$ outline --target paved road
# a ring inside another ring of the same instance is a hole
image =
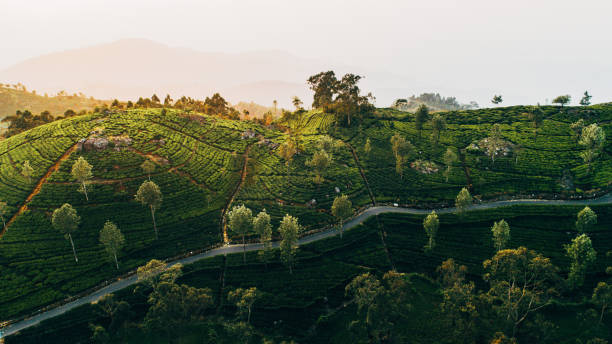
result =
[[[0,338],[13,334],[21,330],[35,325],[45,320],[52,318],[84,304],[95,302],[105,295],[115,292],[138,282],[136,274],[114,282],[88,295],[58,307],[12,324],[0,330]],[[466,211],[482,210],[520,204],[572,205],[612,204],[612,192],[597,199],[583,200],[532,200],[528,199],[500,201],[478,204],[467,207]],[[367,209],[344,224],[343,229],[347,230],[360,224],[370,217],[383,213],[394,213],[425,214],[431,212],[431,209],[418,209],[387,206],[375,206]],[[214,249],[169,263],[169,266],[179,263],[184,264],[190,264],[202,259],[216,256],[243,252],[243,245],[227,245],[222,247]],[[339,229],[331,229],[325,231],[309,235],[299,239],[299,244],[301,245],[338,235]],[[256,251],[262,249],[262,243],[246,244],[246,251]],[[456,212],[456,207],[435,209],[436,213],[449,213]],[[280,244],[273,241],[272,246],[276,248]]]

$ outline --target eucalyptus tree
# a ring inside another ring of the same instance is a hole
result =
[[[503,219],[499,221],[494,223],[491,229],[493,239],[494,246],[497,252],[502,249],[506,246],[510,239],[510,228],[507,222]]]
[[[154,229],[155,233],[155,238],[158,239],[158,232],[156,224],[155,213],[157,209],[161,206],[162,200],[162,193],[158,185],[151,181],[144,181],[140,186],[135,196],[135,200],[139,202],[144,206],[148,206],[150,209]]]
[[[287,214],[282,220],[278,230],[281,236],[280,249],[280,257],[282,262],[289,268],[290,274],[292,274],[295,258],[298,246],[298,236],[300,225],[299,227],[298,219]]]
[[[118,253],[123,247],[125,243],[125,240],[124,236],[116,225],[112,221],[107,221],[100,232],[99,236],[99,240],[104,246],[106,251],[109,255],[114,260],[117,270],[119,269],[118,262]]]
[[[440,222],[439,221],[438,216],[435,211],[433,211],[424,219],[423,224],[424,229],[428,238],[428,242],[424,248],[426,252],[432,251],[435,246],[435,239],[439,226]]]
[[[339,222],[340,235],[341,239],[343,235],[343,224],[346,219],[350,217],[353,213],[352,203],[347,195],[342,195],[335,198],[332,205],[331,211],[333,216],[337,218]]]
[[[78,263],[78,259],[72,235],[78,228],[80,222],[80,218],[77,214],[76,210],[69,204],[66,203],[59,208],[54,210],[52,217],[52,225],[55,229],[59,231],[70,241],[72,248],[75,261]]]
[[[87,182],[93,177],[92,172],[92,165],[87,162],[84,157],[80,156],[77,160],[73,165],[71,170],[71,174],[74,179],[81,184],[79,192],[83,192],[87,201],[88,199],[87,186]]]
[[[228,220],[228,226],[231,231],[238,235],[242,237],[243,251],[243,260],[246,264],[246,246],[245,239],[246,235],[253,227],[253,218],[252,211],[244,205],[234,206],[227,216]]]

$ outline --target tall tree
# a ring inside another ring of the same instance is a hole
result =
[[[575,224],[578,232],[583,233],[587,231],[593,227],[597,222],[597,214],[589,207],[587,206],[577,213],[577,220]]]
[[[105,249],[109,255],[114,261],[116,265],[117,270],[119,269],[118,264],[118,260],[117,256],[119,251],[121,250],[125,243],[125,239],[123,235],[117,226],[111,221],[107,221],[101,231],[100,230],[99,241],[104,245]]]
[[[499,221],[494,223],[491,229],[493,239],[493,243],[496,251],[500,251],[502,249],[506,246],[510,239],[510,228],[507,222],[503,219]]]
[[[281,236],[280,249],[280,257],[282,262],[289,267],[289,270],[292,275],[294,261],[298,246],[298,235],[300,226],[297,219],[287,214],[284,217],[281,222],[278,230]]]
[[[262,262],[264,262],[267,268],[267,264],[270,258],[272,246],[271,247],[272,231],[271,219],[264,208],[253,220],[253,227],[256,233],[258,233],[260,237],[260,241],[263,245],[263,248],[258,252],[258,256]]]
[[[364,154],[365,152],[366,156],[370,156],[369,155],[371,151],[371,143],[370,138],[367,138],[364,147]]]
[[[78,228],[80,222],[80,218],[77,214],[76,210],[69,204],[66,203],[59,208],[54,210],[52,217],[52,224],[54,228],[62,233],[70,241],[72,248],[74,257],[76,262],[78,263],[78,260],[72,235]]]
[[[458,161],[458,159],[457,155],[454,150],[450,147],[449,146],[444,154],[443,159],[443,160],[446,166],[446,169],[444,173],[446,180],[446,182],[448,182],[450,173],[452,168],[453,164]]]
[[[86,185],[88,181],[92,178],[92,166],[86,161],[84,157],[80,156],[77,160],[72,167],[71,173],[72,177],[80,183],[80,187],[79,191],[84,193],[87,201],[88,199],[87,187]]]
[[[492,308],[499,316],[500,321],[508,325],[508,334],[514,337],[522,323],[533,313],[549,304],[556,292],[556,286],[558,282],[557,268],[551,263],[550,259],[524,247],[520,247],[516,249],[506,249],[498,251],[492,258],[483,263],[485,273],[483,279],[490,284],[490,289],[485,295],[488,302]]]
[[[419,133],[419,137],[421,137],[421,132],[423,128],[424,123],[428,120],[429,116],[429,111],[428,107],[424,104],[421,104],[418,108],[415,113],[415,128],[417,129]]]
[[[302,108],[303,103],[300,99],[299,97],[295,96],[292,99],[292,103],[296,110],[297,111],[303,110],[303,106]]]
[[[584,119],[580,118],[580,119],[570,125],[570,127],[577,141],[579,139],[583,129],[585,126],[585,124]]]
[[[544,114],[542,110],[539,106],[533,106],[535,107],[530,107],[530,109],[528,113],[528,118],[533,122],[535,130],[534,131],[534,141],[538,142],[537,141],[537,138],[538,128],[541,127],[542,123],[544,119]]]
[[[323,178],[322,175],[324,171],[326,171],[331,162],[331,156],[324,150],[320,150],[313,155],[312,159],[307,162],[306,164],[314,169],[316,175],[314,179],[315,183],[319,184],[323,182]]]
[[[25,160],[23,164],[21,173],[28,181],[28,183],[31,183],[31,178],[34,171],[30,164],[28,160]]]
[[[504,144],[501,133],[501,128],[500,124],[496,123],[492,125],[489,135],[487,139],[487,147],[488,153],[493,163],[495,160],[495,158],[498,152],[503,146]]]
[[[425,230],[426,234],[428,238],[428,242],[424,248],[426,252],[432,251],[435,246],[435,239],[439,226],[439,221],[438,216],[434,210],[423,220],[423,226]]]
[[[228,226],[231,231],[238,235],[242,237],[243,251],[243,260],[246,264],[246,246],[245,239],[246,235],[253,227],[253,218],[252,211],[248,208],[243,205],[238,206],[234,206],[227,216],[228,220]]]
[[[333,97],[336,92],[338,85],[338,81],[333,71],[329,71],[325,72],[322,72],[312,76],[306,81],[310,85],[310,89],[315,92],[314,93],[312,108],[320,108],[329,104],[333,103]]]
[[[146,181],[141,184],[135,196],[135,200],[139,202],[144,206],[148,206],[150,209],[154,228],[155,234],[155,238],[158,239],[158,232],[156,224],[155,213],[157,209],[161,206],[162,200],[162,193],[158,185],[151,181]]]
[[[610,311],[609,307],[612,303],[612,284],[605,282],[599,282],[594,289],[593,294],[591,299],[593,303],[600,307],[600,313],[599,322],[602,323],[603,319],[605,313]]]
[[[502,95],[494,95],[491,101],[493,104],[497,105],[503,102],[503,100]]]
[[[580,105],[585,106],[587,106],[591,104],[591,100],[592,96],[587,92],[589,91],[585,91],[583,95],[583,96],[580,101]]]
[[[140,166],[144,173],[147,174],[149,182],[151,179],[150,177],[152,172],[154,172],[156,168],[156,164],[152,161],[150,159],[146,159]]]
[[[446,122],[443,116],[439,114],[434,114],[431,121],[432,123],[432,137],[434,140],[434,144],[438,144],[440,132],[446,128]]]
[[[394,155],[396,162],[396,172],[403,178],[403,171],[404,165],[407,161],[410,155],[413,151],[413,147],[411,143],[405,140],[405,138],[396,133],[390,140],[392,147],[392,151]]]
[[[464,187],[458,194],[455,201],[455,205],[459,214],[462,214],[465,210],[466,208],[472,204],[473,200],[471,195],[467,188]]]
[[[562,107],[567,104],[570,103],[571,99],[571,96],[569,95],[560,95],[553,99],[552,103],[555,104],[560,104],[561,108]]]
[[[594,262],[596,258],[596,251],[593,249],[591,239],[585,234],[581,234],[572,240],[570,244],[564,246],[565,248],[566,254],[571,260],[570,270],[568,276],[568,280],[571,286],[575,288],[582,286],[588,266]]]
[[[594,123],[587,126],[582,129],[581,136],[579,140],[579,144],[585,148],[585,151],[581,152],[582,159],[588,164],[588,170],[590,171],[592,161],[598,156],[605,142],[606,138],[605,131],[595,123]]]
[[[340,236],[342,239],[343,233],[343,222],[353,214],[352,203],[347,195],[342,195],[335,198],[333,202],[331,210],[333,216],[337,218],[339,222]]]
[[[256,287],[252,287],[247,289],[238,288],[228,293],[228,301],[233,302],[238,309],[238,314],[240,315],[247,314],[247,323],[250,323],[252,309],[255,303],[261,296],[259,292]]]
[[[172,106],[173,100],[172,98],[168,93],[164,99],[164,106],[168,107]]]
[[[447,327],[451,329],[452,335],[456,337],[458,343],[474,343],[474,338],[477,334],[476,324],[475,323],[478,316],[479,303],[478,296],[475,292],[475,284],[471,281],[466,281],[465,276],[467,271],[467,267],[463,265],[459,265],[451,258],[443,262],[437,269],[442,290],[442,301],[439,306],[442,314],[448,321]]]
[[[279,154],[285,161],[286,166],[288,167],[293,157],[297,152],[297,148],[294,142],[290,140],[287,140],[280,145],[278,149]]]

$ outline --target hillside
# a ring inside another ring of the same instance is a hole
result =
[[[62,115],[67,109],[71,109],[77,112],[84,110],[91,111],[96,107],[105,104],[110,104],[110,101],[106,101],[94,99],[88,97],[75,95],[55,96],[46,96],[19,89],[11,88],[0,86],[0,119],[10,115],[14,115],[17,110],[28,110],[34,114],[38,114],[44,111],[49,111],[53,116]]]
[[[286,212],[298,217],[304,232],[323,228],[335,223],[329,209],[336,194],[347,194],[357,208],[386,202],[421,207],[450,205],[461,188],[469,184],[474,195],[483,200],[517,196],[558,198],[587,197],[608,191],[612,180],[612,104],[604,104],[581,108],[544,107],[544,120],[534,141],[534,130],[522,107],[498,108],[444,113],[448,124],[436,146],[431,143],[429,123],[420,134],[415,128],[412,115],[388,109],[378,109],[376,115],[364,119],[358,128],[335,128],[331,116],[317,111],[306,113],[293,123],[278,123],[296,128],[302,150],[288,165],[277,154],[276,147],[288,138],[283,132],[248,122],[233,121],[170,110],[163,116],[160,109],[99,113],[61,120],[22,133],[0,142],[0,193],[9,206],[4,217],[10,220],[0,240],[0,310],[4,320],[26,313],[83,291],[109,279],[128,272],[152,258],[164,259],[220,245],[224,242],[224,224],[221,217],[231,205],[244,204],[256,211],[265,208],[271,216],[274,228]],[[493,123],[500,123],[503,139],[522,146],[517,154],[502,155],[493,162],[481,150],[468,149],[463,159],[452,166],[447,181],[443,173],[442,156],[449,146],[464,148],[486,137]],[[604,151],[589,173],[579,154],[582,150],[568,125],[580,118],[599,123],[608,134]],[[147,177],[138,166],[146,159],[154,160],[158,166],[150,178],[161,187],[164,197],[157,216],[160,238],[155,241],[149,212],[133,199],[136,189]],[[75,265],[69,243],[50,225],[50,213],[65,202],[72,204],[83,220],[74,238],[80,262]],[[418,166],[406,168],[402,178],[397,174],[389,140],[394,133],[400,133],[415,145],[415,159],[436,163],[438,172],[426,173]],[[126,237],[126,246],[120,258],[120,270],[116,271],[98,242],[98,233],[105,221],[110,219],[115,222]],[[324,172],[322,184],[313,184],[314,172],[305,164],[318,149],[317,145],[325,133],[334,137],[333,162]],[[88,203],[70,176],[70,167],[82,155],[94,166]],[[542,237],[534,245],[552,244],[554,253],[568,238],[561,232],[573,222],[565,213],[558,236]],[[101,150],[77,151],[79,140],[89,137],[105,138],[114,143]],[[375,265],[374,260],[336,269],[342,272],[337,280],[343,283],[363,266]],[[413,269],[415,257],[390,250],[396,265]],[[35,169],[30,182],[20,174],[20,167],[27,159]],[[499,214],[495,213],[470,228],[481,232]],[[392,243],[413,252],[401,240],[413,240],[403,236]],[[518,215],[525,224],[524,234],[529,231],[529,215]],[[372,152],[364,152],[365,140],[370,138]],[[529,235],[518,235],[517,241],[529,240]],[[226,233],[229,240],[235,242],[239,237]],[[321,258],[342,265],[328,257]],[[237,274],[246,277],[247,270]],[[571,183],[561,181],[570,178]]]

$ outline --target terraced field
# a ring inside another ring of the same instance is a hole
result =
[[[7,218],[13,217],[21,206],[24,211],[16,216],[0,239],[0,306],[3,321],[24,314],[83,291],[111,278],[127,273],[151,258],[168,258],[211,247],[236,238],[230,231],[224,237],[222,215],[233,205],[244,203],[255,211],[265,208],[272,215],[273,225],[286,213],[297,216],[306,231],[331,226],[334,221],[329,210],[335,196],[343,193],[350,197],[356,208],[387,201],[420,206],[450,203],[461,188],[471,183],[472,193],[483,199],[516,195],[554,194],[559,197],[582,196],[609,189],[612,176],[611,139],[612,104],[582,108],[544,108],[546,117],[535,142],[533,128],[521,107],[446,113],[448,128],[443,131],[438,146],[430,143],[431,129],[427,123],[421,135],[415,130],[412,115],[379,108],[375,116],[364,119],[359,128],[335,128],[331,116],[318,112],[308,113],[297,119],[301,150],[287,166],[274,147],[287,139],[286,133],[249,122],[233,121],[170,110],[164,114],[158,109],[96,114],[59,121],[29,131],[0,142],[0,192],[8,205]],[[447,147],[464,148],[474,141],[486,137],[492,123],[502,123],[503,138],[522,146],[518,156],[501,157],[492,162],[481,152],[466,152],[464,160],[453,166],[448,183],[441,172],[426,174],[407,167],[402,179],[396,174],[389,139],[396,131],[407,137],[416,147],[416,158],[432,161],[443,169],[442,156]],[[589,174],[579,155],[580,149],[568,125],[579,118],[600,123],[606,131],[608,139],[604,152]],[[419,236],[393,238],[394,227],[390,224],[389,235],[393,239],[389,249],[394,264],[408,271],[417,265],[429,268],[456,248],[441,246],[441,256],[435,259],[421,255]],[[165,198],[157,215],[160,237],[155,241],[149,212],[133,199],[137,188],[147,177],[139,167],[145,159],[152,159],[158,166],[150,178],[160,186]],[[69,242],[50,226],[51,211],[66,202],[74,205],[83,221],[74,237],[80,263],[74,264]],[[98,241],[98,233],[105,220],[115,221],[126,237],[126,246],[120,256],[120,270],[116,271]],[[324,171],[322,184],[313,184],[314,172],[307,165],[324,134],[335,138],[332,164]],[[131,143],[125,147],[111,146],[104,150],[76,151],[60,162],[56,172],[54,167],[58,160],[81,139],[94,136],[130,138]],[[77,184],[70,178],[70,167],[82,155],[94,166],[88,201],[77,190]],[[386,257],[378,251],[357,265],[349,255],[342,258],[341,277],[328,276],[331,283],[343,283],[361,268],[353,266],[387,266]],[[249,275],[257,276],[257,271],[240,268],[228,281],[246,285]],[[28,159],[35,171],[30,181],[20,175],[20,165]],[[571,189],[562,189],[560,178],[568,170],[575,186]],[[395,245],[411,247],[410,239],[419,250],[397,253]],[[365,154],[364,145],[368,137],[372,143],[372,152]],[[377,245],[378,234],[370,234],[372,244]],[[536,236],[548,239],[546,229]],[[313,264],[312,274],[321,273]],[[457,236],[457,245],[465,240]],[[474,227],[483,230],[484,224]]]

